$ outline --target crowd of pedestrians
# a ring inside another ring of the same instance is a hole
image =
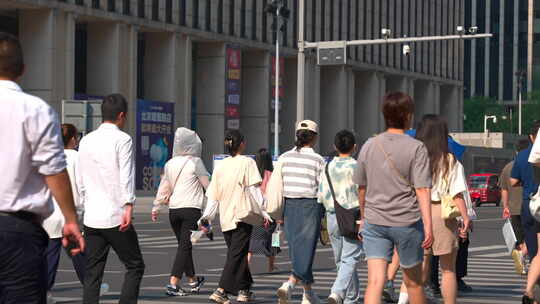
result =
[[[352,131],[342,130],[336,134],[334,142],[335,156],[327,160],[315,151],[319,134],[318,124],[310,120],[299,121],[296,126],[294,147],[280,156],[274,164],[268,150],[259,149],[255,159],[245,155],[248,143],[240,131],[232,130],[225,135],[224,146],[228,155],[210,175],[201,158],[202,143],[195,131],[179,127],[175,133],[172,157],[165,165],[150,217],[156,221],[163,206],[167,204],[170,224],[179,245],[165,292],[168,296],[182,296],[199,292],[205,281],[195,270],[191,239],[193,231],[211,232],[214,219],[218,213],[227,251],[220,282],[209,298],[212,302],[229,304],[233,295],[238,302],[252,302],[255,298],[250,265],[251,255],[262,254],[269,258],[268,271],[275,270],[274,258],[280,252],[272,243],[274,230],[283,228],[292,265],[289,278],[275,291],[280,304],[290,303],[297,286],[302,288],[302,304],[321,303],[314,287],[313,264],[321,231],[322,217],[326,219],[337,270],[337,276],[327,301],[333,304],[359,303],[362,296],[357,269],[360,259],[367,259],[368,283],[363,298],[364,303],[377,304],[384,298],[401,303],[421,304],[433,301],[425,286],[439,287],[438,276],[432,278],[439,265],[442,273],[441,293],[444,303],[455,304],[461,279],[456,274],[456,264],[471,229],[474,215],[463,166],[448,148],[448,124],[438,115],[422,117],[415,137],[406,134],[414,122],[414,102],[410,96],[397,92],[385,95],[381,109],[387,129],[360,146]],[[128,119],[128,103],[121,94],[106,95],[101,106],[103,124],[79,140],[79,133],[73,125],[60,125],[56,113],[41,99],[24,93],[16,83],[24,71],[22,49],[16,38],[0,32],[0,101],[3,107],[0,117],[0,147],[2,178],[0,191],[0,304],[44,303],[54,283],[62,245],[66,247],[83,288],[83,304],[98,304],[106,262],[111,246],[126,268],[119,304],[137,303],[145,267],[132,217],[135,200],[133,139],[123,131]],[[540,260],[536,258],[540,226],[526,206],[531,194],[537,192],[538,184],[529,156],[536,155],[532,145],[522,151],[503,173],[504,218],[510,218],[517,230],[523,231],[516,248],[515,259],[524,265],[522,256],[528,255],[532,261],[523,303],[532,303],[533,288],[540,275]],[[393,282],[400,268],[404,276],[399,298],[395,294]],[[540,125],[537,121],[530,133],[531,144],[535,141]],[[522,206],[516,191],[520,185],[523,189]]]

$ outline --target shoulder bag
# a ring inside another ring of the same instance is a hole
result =
[[[163,203],[169,205],[171,196],[174,192],[177,182],[183,170],[186,165],[191,159],[189,156],[186,160],[180,169],[178,174],[174,182],[175,183],[171,185],[172,187],[170,193],[166,196]]]
[[[360,212],[359,208],[347,209],[341,206],[337,200],[329,172],[329,163],[327,163],[325,167],[325,173],[330,190],[334,203],[334,207],[338,225],[340,233],[342,236],[352,240],[358,240],[358,226],[356,223],[360,218]]]
[[[411,182],[401,174],[397,168],[392,160],[384,149],[381,143],[376,139],[374,139],[374,140],[381,151],[390,165],[393,171],[395,171],[396,175],[401,179],[410,187],[411,193],[415,193],[415,189]]]

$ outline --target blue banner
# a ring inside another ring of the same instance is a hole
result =
[[[136,135],[137,139],[136,156],[136,190],[157,191],[165,163],[171,158],[174,138],[174,103],[142,100],[137,100],[136,127]]]

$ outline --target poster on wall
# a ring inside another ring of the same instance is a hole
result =
[[[136,189],[146,191],[157,191],[165,163],[171,158],[174,136],[174,103],[143,100],[137,100],[136,127],[136,136],[138,140],[136,150]]]
[[[241,49],[233,46],[228,46],[226,50],[226,83],[225,106],[225,129],[240,129],[240,122],[241,78]]]
[[[284,58],[279,59],[280,70],[278,78],[276,82],[276,57],[272,55],[271,78],[271,86],[270,84],[271,92],[270,110],[271,116],[271,129],[270,131],[273,135],[275,131],[275,117],[274,115],[276,103],[276,83],[278,87],[278,97],[279,95],[278,110],[281,112],[285,94],[284,93],[283,74],[284,76]],[[281,118],[278,122],[278,133],[280,133],[282,128],[281,127]],[[272,150],[274,150],[274,141],[271,141]]]

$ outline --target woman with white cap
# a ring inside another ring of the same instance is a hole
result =
[[[152,220],[156,222],[161,205],[169,204],[169,219],[178,242],[178,247],[170,278],[170,283],[166,287],[166,294],[170,296],[183,296],[189,293],[198,293],[204,282],[204,277],[195,277],[195,272],[192,253],[191,232],[198,229],[197,222],[201,216],[204,200],[204,191],[209,185],[209,175],[201,159],[202,142],[195,132],[186,128],[178,128],[175,133],[173,149],[173,157],[165,164],[164,172],[152,210]],[[188,279],[189,291],[184,290],[179,284],[184,273]]]
[[[317,200],[318,189],[321,175],[324,171],[325,162],[324,158],[313,150],[318,137],[318,125],[314,122],[307,119],[298,123],[296,130],[295,148],[281,155],[278,161],[281,165],[281,174],[283,182],[284,210],[283,216],[284,222],[284,230],[289,246],[289,255],[292,262],[292,273],[288,280],[278,290],[279,304],[286,304],[290,302],[292,292],[297,284],[301,283],[304,290],[302,304],[320,303],[320,300],[311,287],[314,281],[312,267],[317,243],[320,233],[321,220],[323,213],[322,205]]]

